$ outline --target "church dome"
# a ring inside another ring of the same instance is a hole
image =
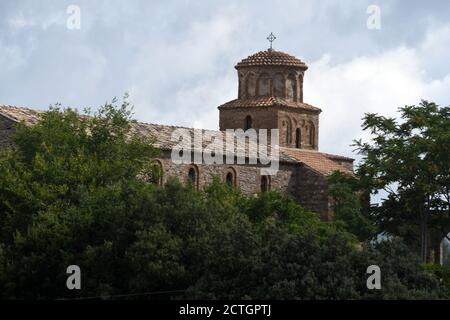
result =
[[[286,53],[280,51],[276,51],[272,49],[266,49],[268,50],[258,52],[246,58],[241,61],[235,66],[237,69],[243,67],[266,66],[283,66],[298,67],[304,70],[308,68],[304,62],[297,58],[293,56]]]

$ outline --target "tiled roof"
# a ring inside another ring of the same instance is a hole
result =
[[[218,107],[220,109],[236,108],[249,107],[266,107],[279,106],[286,107],[297,108],[310,111],[321,112],[321,109],[308,104],[299,102],[289,101],[285,99],[273,97],[257,97],[250,99],[236,99],[228,102]]]
[[[334,171],[338,170],[345,173],[352,174],[352,172],[344,166],[332,160],[354,161],[353,159],[341,156],[324,153],[316,151],[300,149],[279,147],[280,162],[289,163],[302,163],[316,171],[324,175],[328,175]],[[132,132],[155,139],[155,146],[163,150],[171,150],[178,142],[171,141],[172,134],[175,129],[186,129],[192,137],[195,129],[175,126],[155,124],[150,124],[139,122],[135,122],[132,128]],[[17,122],[22,121],[26,124],[31,125],[36,124],[39,120],[39,115],[42,111],[19,107],[0,105],[0,115]],[[224,139],[224,131],[198,129],[204,134],[215,135]],[[247,144],[246,151],[246,156],[256,151],[254,146]],[[211,141],[203,141],[202,146],[203,148],[208,145]]]
[[[0,114],[9,119],[16,122],[24,122],[29,125],[36,124],[39,120],[39,114],[43,111],[27,108],[8,105],[0,105]]]
[[[297,58],[293,56],[286,53],[280,51],[276,51],[272,49],[267,50],[258,52],[244,59],[236,65],[236,68],[254,66],[290,66],[299,67],[305,70],[308,68],[304,62]]]
[[[286,148],[282,147],[279,152],[288,155],[318,172],[324,175],[328,175],[337,170],[347,174],[353,175],[353,172],[344,166],[332,160],[334,155],[323,153],[313,150],[296,149],[292,148]],[[348,161],[353,161],[353,159],[345,157],[337,156]]]
[[[172,134],[175,129],[184,129],[191,136],[191,145],[185,145],[195,151],[200,151],[209,145],[212,142],[208,140],[202,140],[202,149],[198,146],[194,145],[194,133],[196,130],[199,134],[201,130],[202,137],[213,137],[223,141],[223,155],[227,151],[225,146],[226,140],[225,131],[198,129],[177,126],[173,126],[156,124],[152,124],[137,122],[132,128],[132,132],[145,136],[154,138],[155,139],[154,143],[155,147],[165,150],[170,150],[180,142],[172,141]],[[246,140],[245,147],[245,156],[248,157],[254,154],[257,155],[258,147],[256,144],[250,144]],[[284,162],[297,163],[298,161],[288,155],[279,152],[279,161]],[[237,138],[234,145],[234,153],[237,154]],[[270,154],[270,149],[263,145],[259,145],[260,149],[265,148]]]

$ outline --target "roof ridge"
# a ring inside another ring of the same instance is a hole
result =
[[[264,96],[262,97],[256,97],[248,99],[234,99],[222,104],[217,107],[220,108],[252,107],[264,107],[279,106],[291,108],[297,108],[312,111],[319,112],[323,111],[321,109],[310,104],[302,102],[292,101],[288,101],[284,98],[271,96]]]
[[[236,64],[236,68],[248,66],[272,66],[276,65],[280,66],[284,65],[304,68],[306,71],[307,67],[306,64],[298,58],[294,56],[284,52],[280,51],[267,49],[248,56]]]
[[[355,160],[355,159],[350,157],[334,154],[329,153],[320,151],[319,150],[303,149],[287,147],[280,147],[280,151],[281,149],[285,149],[288,151],[308,152],[311,153],[319,153],[327,157],[327,158],[334,157],[332,158],[337,158],[351,160]]]

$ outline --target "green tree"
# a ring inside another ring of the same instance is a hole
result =
[[[398,235],[420,248],[420,254],[423,261],[430,259],[428,248],[432,246],[436,255],[433,260],[437,260],[439,243],[450,230],[450,213],[449,209],[450,199],[450,175],[449,171],[450,137],[450,107],[440,107],[431,102],[423,101],[417,106],[406,106],[400,109],[400,120],[389,118],[375,114],[366,114],[362,128],[371,132],[372,138],[370,142],[355,141],[359,152],[363,157],[359,170],[359,178],[366,183],[366,188],[374,193],[384,191],[388,197],[378,206],[373,208],[373,214],[381,230],[392,235]]]
[[[337,224],[342,225],[344,229],[351,233],[356,235],[361,242],[375,237],[378,231],[370,215],[369,204],[370,199],[367,199],[367,192],[363,188],[362,183],[356,177],[345,175],[338,171],[337,171],[328,177],[329,187],[329,193],[333,200],[334,220]]]
[[[97,113],[84,117],[73,110],[54,108],[43,114],[41,122],[31,127],[19,125],[15,137],[15,148],[0,155],[0,294],[2,298],[39,299],[103,297],[167,299],[173,298],[278,299],[438,298],[443,294],[436,273],[423,270],[414,255],[398,241],[362,245],[352,233],[360,223],[357,213],[343,214],[345,224],[321,222],[316,214],[306,211],[288,196],[277,192],[262,193],[255,197],[245,197],[216,178],[203,190],[198,191],[191,185],[184,185],[172,178],[162,187],[145,181],[147,177],[158,177],[152,170],[156,152],[150,139],[134,135],[127,101],[118,106],[114,103],[103,106]],[[366,269],[369,264],[379,264],[383,271],[383,290],[378,293],[366,289]],[[73,264],[79,265],[82,272],[82,291],[71,291],[66,288],[66,267]],[[351,205],[350,190],[344,189],[343,206]]]

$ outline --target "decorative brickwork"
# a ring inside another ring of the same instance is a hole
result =
[[[301,60],[282,52],[269,49],[265,51],[261,51],[244,59],[236,65],[239,85],[238,98],[219,106],[220,114],[219,124],[220,130],[245,128],[244,124],[246,117],[251,117],[254,129],[280,129],[280,146],[295,148],[318,150],[319,136],[319,119],[320,109],[303,102],[303,84],[304,74],[308,67]]]

